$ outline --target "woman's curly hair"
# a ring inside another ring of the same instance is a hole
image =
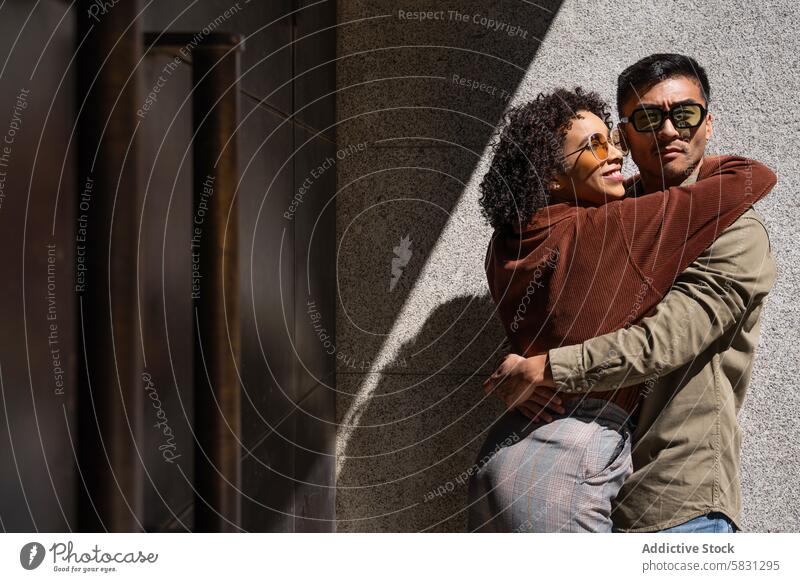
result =
[[[480,203],[483,214],[492,227],[499,230],[510,229],[515,223],[526,224],[535,212],[549,203],[548,184],[557,175],[565,172],[563,156],[563,146],[566,134],[570,128],[577,112],[582,110],[592,112],[602,119],[611,128],[609,105],[596,93],[583,91],[579,86],[572,91],[560,88],[549,94],[540,94],[533,100],[510,110],[505,117],[505,125],[498,140],[493,146],[494,156],[489,170],[480,184],[481,196]]]

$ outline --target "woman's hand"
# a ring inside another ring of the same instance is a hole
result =
[[[483,384],[486,394],[493,393],[505,403],[508,408],[517,408],[525,415],[535,420],[540,419],[549,423],[553,418],[546,410],[563,413],[564,409],[561,405],[561,400],[551,388],[554,384],[547,359],[547,354],[538,355],[525,358],[515,354],[509,354],[501,362],[497,369]]]

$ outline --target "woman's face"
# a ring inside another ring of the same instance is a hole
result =
[[[593,113],[586,111],[579,111],[566,135],[563,150],[567,172],[556,177],[551,185],[551,195],[561,201],[579,201],[593,205],[600,205],[623,197],[625,192],[621,170],[623,161],[623,153],[610,142],[609,130],[603,120]],[[591,136],[597,133],[603,134],[608,142],[608,158],[599,162],[588,145]]]

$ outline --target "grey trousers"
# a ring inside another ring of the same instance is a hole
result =
[[[626,478],[632,473],[631,450],[631,426],[626,412],[618,406],[602,399],[587,398],[582,401],[566,404],[566,414],[554,416],[554,420],[548,424],[533,423],[518,411],[506,412],[492,428],[478,456],[477,471],[471,475],[469,486],[469,531],[492,532],[612,532],[611,511],[612,503]]]

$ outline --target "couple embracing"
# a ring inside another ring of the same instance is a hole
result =
[[[559,89],[511,110],[494,151],[492,164],[481,185],[481,210],[494,229],[486,257],[487,283],[506,332],[509,352],[483,387],[505,403],[507,411],[490,426],[478,459],[493,454],[470,479],[469,531],[522,532],[734,532],[741,529],[740,433],[737,418],[749,383],[763,303],[775,279],[775,265],[763,219],[751,206],[770,192],[777,179],[762,163],[738,156],[705,156],[705,148],[712,135],[711,91],[705,70],[692,58],[676,54],[654,54],[628,67],[618,78],[617,101],[620,123],[612,130],[610,108],[595,92]],[[639,172],[627,180],[620,170],[629,153]]]

